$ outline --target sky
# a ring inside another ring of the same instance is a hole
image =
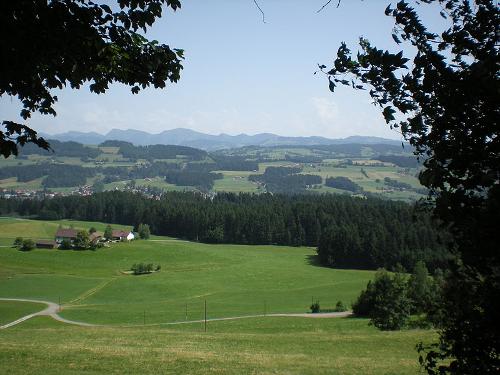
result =
[[[364,36],[378,47],[398,52],[402,48],[391,39],[392,19],[384,15],[384,10],[390,1],[376,0],[343,0],[337,9],[335,0],[320,12],[316,13],[327,0],[258,0],[265,15],[265,24],[253,0],[183,0],[182,9],[175,12],[168,10],[145,35],[149,38],[185,50],[184,69],[178,84],[169,84],[166,89],[147,89],[134,96],[125,85],[113,84],[105,94],[97,95],[89,92],[88,85],[79,90],[64,89],[56,93],[59,99],[55,107],[58,116],[34,115],[27,124],[39,132],[54,134],[73,131],[105,133],[112,129],[137,129],[153,133],[181,127],[211,134],[254,134],[266,132],[287,136],[322,136],[332,138],[342,138],[353,135],[366,135],[397,139],[402,139],[398,133],[389,129],[383,120],[380,110],[372,104],[368,92],[339,87],[333,95],[329,90],[327,78],[322,74],[314,74],[318,64],[330,65],[342,40],[355,52],[359,36]],[[19,120],[20,104],[16,98],[2,97],[0,101],[1,119]]]

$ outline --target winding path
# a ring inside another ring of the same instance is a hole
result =
[[[49,316],[54,319],[61,322],[75,325],[91,327],[96,325],[83,322],[74,321],[63,318],[57,314],[60,310],[60,305],[52,302],[47,301],[27,299],[7,298],[0,298],[0,301],[10,301],[23,302],[40,303],[48,305],[46,308],[38,312],[27,315],[7,324],[0,326],[0,329],[5,329],[14,326],[23,322],[31,318],[38,316]]]
[[[45,309],[38,312],[27,315],[7,324],[0,326],[0,330],[14,326],[36,316],[49,316],[58,321],[69,324],[88,327],[96,327],[100,325],[76,321],[65,319],[58,315],[60,309],[60,305],[53,302],[38,300],[10,298],[0,298],[0,301],[10,301],[25,302],[40,303],[48,305]],[[266,314],[246,315],[230,317],[216,318],[210,318],[206,320],[207,322],[233,320],[264,317],[290,317],[313,318],[335,318],[346,317],[352,315],[352,311],[348,311],[344,312],[316,313],[276,313]],[[180,321],[175,322],[161,323],[147,324],[147,326],[176,325],[182,324],[201,323],[205,321],[203,318],[198,320]],[[125,327],[133,327],[130,325],[126,325]],[[139,327],[144,325],[135,325]]]

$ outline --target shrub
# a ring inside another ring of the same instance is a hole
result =
[[[138,229],[139,238],[144,239],[149,239],[150,235],[150,228],[148,224],[141,224],[143,223],[139,224]]]
[[[22,237],[18,237],[14,240],[13,245],[13,246],[17,248],[21,248],[21,247],[23,243],[23,239]]]
[[[310,307],[311,311],[311,313],[319,313],[320,311],[320,306],[319,301],[315,301],[317,302],[313,302]]]
[[[64,239],[61,243],[59,247],[59,248],[63,250],[67,250],[72,248],[72,245],[70,240]]]
[[[335,308],[335,312],[343,312],[347,311],[347,307],[344,305],[342,301],[338,301],[336,304]]]
[[[21,244],[20,250],[25,251],[29,251],[35,248],[35,243],[33,240],[29,239],[26,239],[22,241],[22,246]]]
[[[131,268],[132,273],[135,275],[149,274],[155,271],[159,271],[161,268],[161,266],[157,264],[156,269],[153,263],[146,264],[142,263],[136,263],[138,264],[134,264]]]

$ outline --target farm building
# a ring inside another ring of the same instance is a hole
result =
[[[36,248],[53,249],[58,247],[58,245],[56,241],[50,240],[38,240],[35,242]]]
[[[127,240],[129,241],[134,239],[135,237],[134,233],[130,231],[118,230],[112,230],[112,239],[115,240],[121,241],[122,240]]]
[[[89,235],[90,240],[95,243],[101,241],[103,237],[103,234],[99,232],[94,232]]]
[[[78,231],[74,229],[67,229],[59,228],[56,233],[55,236],[55,241],[59,244],[63,242],[61,241],[67,240],[71,242],[73,242],[76,238]]]

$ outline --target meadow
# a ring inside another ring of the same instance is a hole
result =
[[[4,373],[21,374],[135,373],[192,374],[218,373],[223,374],[279,373],[296,374],[416,374],[419,370],[415,345],[420,341],[430,342],[436,334],[432,331],[414,330],[382,332],[369,325],[367,319],[347,318],[319,319],[270,316],[222,321],[209,321],[205,333],[203,323],[174,324],[203,318],[205,300],[209,318],[279,313],[306,313],[312,300],[319,300],[323,309],[333,308],[339,299],[349,306],[373,275],[372,271],[338,270],[318,266],[315,261],[315,249],[305,247],[222,245],[210,245],[154,236],[148,240],[140,240],[129,243],[113,243],[110,247],[93,251],[53,250],[37,249],[24,253],[9,246],[9,242],[20,234],[34,239],[51,237],[59,225],[87,229],[93,226],[102,231],[106,224],[69,221],[40,221],[1,218],[0,226],[0,297],[39,299],[61,303],[63,318],[102,325],[98,327],[78,327],[57,322],[47,317],[36,317],[16,326],[0,331],[0,363]],[[11,321],[37,310],[37,305],[3,301],[0,305],[1,322]],[[150,275],[136,276],[122,273],[138,262],[161,264],[161,271]]]

